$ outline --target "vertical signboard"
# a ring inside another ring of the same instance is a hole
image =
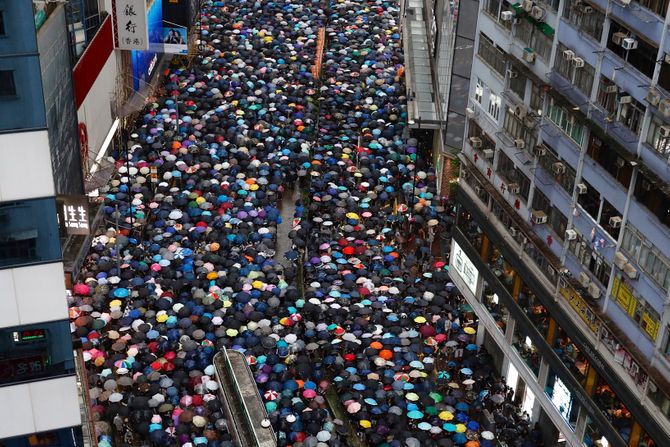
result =
[[[113,17],[115,43],[115,47],[122,50],[145,50],[149,48],[149,37],[148,32],[146,0],[114,0]]]
[[[455,272],[465,284],[472,294],[476,296],[476,287],[479,273],[476,267],[464,252],[456,241],[453,241],[452,250],[450,257],[450,267],[449,271],[451,276]]]
[[[60,206],[59,214],[61,225],[67,234],[72,235],[88,235],[90,231],[88,201],[85,196],[62,195],[57,197],[57,201]]]

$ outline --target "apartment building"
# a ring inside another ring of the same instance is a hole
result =
[[[531,419],[542,423],[547,445],[645,447],[670,445],[670,257],[670,51],[668,1],[594,0],[519,1],[481,0],[473,36],[474,48],[458,194],[459,210],[451,254],[451,274],[482,322],[479,338],[493,353],[498,367]]]

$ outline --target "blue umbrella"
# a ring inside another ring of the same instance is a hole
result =
[[[411,419],[420,419],[424,417],[424,415],[421,411],[415,410],[411,410],[413,411],[408,412],[407,417],[409,417]]]
[[[477,430],[478,430],[480,426],[479,425],[476,421],[469,421],[466,427],[470,430],[476,431]]]
[[[420,429],[424,431],[427,431],[431,429],[432,427],[432,425],[427,422],[422,422],[417,425],[417,427]]]
[[[477,345],[470,343],[472,344],[468,344],[465,349],[469,351],[476,351],[477,349]]]
[[[465,434],[461,433],[456,433],[453,437],[453,439],[454,443],[459,444],[464,444],[467,442],[467,438]]]
[[[463,368],[459,371],[463,374],[466,375],[472,375],[473,372],[472,371],[470,368]]]
[[[468,404],[467,404],[463,402],[460,402],[456,404],[455,408],[460,411],[467,411],[469,407]]]
[[[444,423],[443,425],[443,429],[448,432],[455,432],[456,430],[456,425],[451,423]]]

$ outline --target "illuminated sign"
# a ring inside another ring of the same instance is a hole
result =
[[[463,280],[468,289],[474,294],[476,294],[476,287],[479,273],[477,269],[468,257],[463,251],[456,241],[453,241],[452,252],[450,256],[450,274],[457,272],[459,277]]]
[[[552,402],[566,421],[570,421],[570,415],[572,400],[572,396],[570,391],[560,378],[556,377],[551,398]]]
[[[15,343],[27,343],[39,341],[46,340],[47,336],[47,331],[44,329],[32,329],[28,330],[24,330],[18,331],[13,332],[13,339]]]
[[[0,381],[4,381],[33,376],[44,372],[48,364],[44,357],[41,355],[29,355],[31,356],[19,357],[10,359],[0,360]]]
[[[88,201],[86,197],[82,196],[58,196],[58,202],[60,205],[59,215],[61,226],[67,234],[74,235],[88,235],[90,231]]]

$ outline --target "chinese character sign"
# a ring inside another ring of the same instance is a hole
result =
[[[61,216],[61,224],[67,234],[76,235],[86,235],[90,233],[89,216],[88,203],[86,197],[74,196],[59,196],[60,200],[59,201],[61,208],[60,214]]]
[[[114,19],[115,41],[117,49],[128,50],[147,50],[149,47],[146,0],[116,0],[114,10]]]

